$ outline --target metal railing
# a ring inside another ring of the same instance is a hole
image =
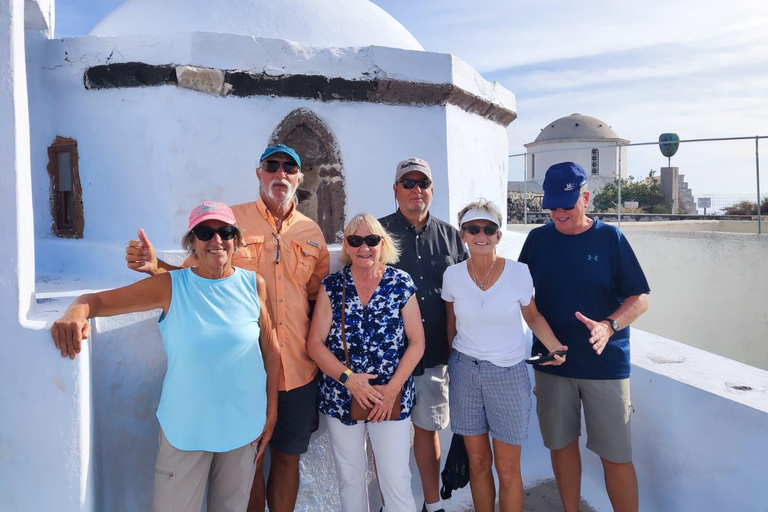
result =
[[[715,142],[749,140],[755,140],[755,169],[756,191],[755,195],[757,206],[757,212],[758,234],[762,234],[762,218],[761,203],[763,199],[760,188],[759,143],[760,139],[768,139],[768,136],[757,136],[688,139],[679,141],[680,144],[707,142]],[[615,146],[618,157],[618,164],[616,174],[616,181],[618,197],[617,206],[617,216],[619,227],[621,223],[622,210],[621,191],[621,185],[622,153],[621,148],[630,147],[661,145],[659,141],[643,142],[622,144],[617,142]],[[596,146],[593,144],[588,146],[542,150],[524,153],[510,154],[509,158],[524,157],[524,182],[528,184],[528,157],[532,155],[567,151],[590,150]],[[524,211],[524,220],[527,225],[528,213],[528,201],[523,199]],[[600,149],[610,148],[610,145],[600,144]],[[524,197],[528,198],[528,189],[524,187]],[[724,207],[729,205],[721,205]]]

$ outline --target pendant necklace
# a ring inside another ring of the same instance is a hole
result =
[[[485,291],[485,286],[492,272],[496,262],[499,259],[494,260],[488,272],[485,276],[483,280],[480,280],[472,262],[472,260],[470,257],[469,264],[474,275],[474,279],[476,283],[480,288],[481,290]]]

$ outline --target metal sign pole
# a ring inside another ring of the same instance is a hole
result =
[[[524,225],[528,225],[527,218],[528,217],[527,198],[527,154],[525,154],[523,159],[524,163],[524,192],[523,196],[524,212]]]
[[[617,182],[618,193],[617,197],[618,199],[617,208],[618,228],[621,229],[621,188],[622,184],[621,169],[622,158],[621,151],[621,146],[617,144],[618,154]]]
[[[759,161],[759,136],[755,136],[756,167],[757,196],[757,207],[758,229],[758,234],[762,234],[761,225],[761,199],[760,184]]]

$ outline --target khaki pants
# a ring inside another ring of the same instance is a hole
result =
[[[155,469],[155,485],[153,503],[153,512],[200,512],[207,484],[209,484],[208,497],[208,512],[245,512],[247,507],[255,470],[254,460],[257,448],[249,444],[228,452],[184,451],[173,448],[160,428],[158,453]]]

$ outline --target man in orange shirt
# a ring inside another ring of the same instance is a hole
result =
[[[237,223],[244,233],[244,244],[233,257],[233,265],[259,273],[267,282],[268,298],[280,348],[282,367],[279,381],[278,418],[270,444],[271,467],[266,488],[266,498],[271,512],[288,512],[294,509],[299,486],[299,457],[306,452],[311,434],[318,426],[316,366],[306,352],[306,342],[310,321],[310,302],[314,301],[321,281],[329,272],[329,255],[322,232],[316,223],[296,210],[296,191],[303,179],[300,158],[292,148],[279,144],[267,148],[262,155],[256,172],[260,185],[260,196],[257,201],[231,207]],[[155,250],[143,231],[139,229],[139,240],[131,240],[126,250],[127,267],[137,271],[153,274],[178,268],[157,259]],[[248,512],[264,511],[265,489],[261,458],[255,475]],[[192,264],[189,258],[183,265]]]

